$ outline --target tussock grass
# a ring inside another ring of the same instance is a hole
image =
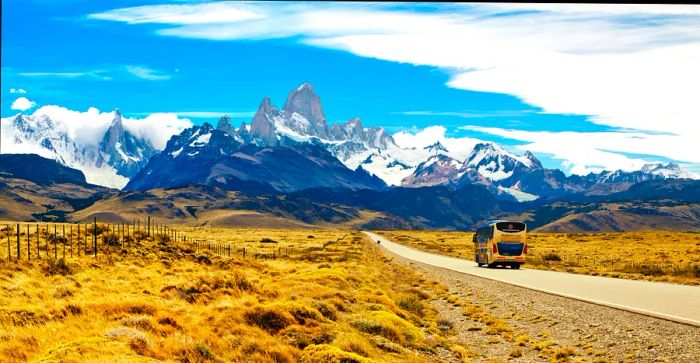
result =
[[[172,243],[163,238],[135,237],[139,242],[126,251],[114,248],[113,253],[62,260],[0,262],[0,357],[7,362],[34,361],[95,362],[168,361],[211,362],[239,361],[274,362],[423,362],[435,360],[434,346],[446,346],[437,313],[427,303],[439,286],[423,279],[407,268],[391,263],[376,250],[376,246],[357,232],[317,230],[310,239],[308,231],[206,228],[186,228],[191,239],[198,235],[219,243],[225,242],[263,252],[289,247],[294,253],[275,260],[256,260],[214,255],[208,251],[194,251],[190,245]],[[457,358],[469,356],[468,349],[449,351]],[[266,237],[278,243],[260,243]]]

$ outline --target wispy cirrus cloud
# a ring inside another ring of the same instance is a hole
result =
[[[109,66],[98,69],[90,70],[48,71],[26,71],[18,72],[17,75],[25,77],[43,78],[86,79],[105,81],[116,79],[124,79],[128,77],[133,77],[144,80],[153,81],[163,81],[171,79],[172,75],[164,71],[146,66],[140,65],[126,65],[122,66]]]
[[[10,94],[26,94],[27,92],[27,91],[21,88],[10,88],[9,90]]]
[[[111,76],[107,75],[108,71],[104,70],[94,70],[90,71],[72,71],[68,72],[62,71],[57,72],[49,71],[27,72],[19,72],[17,75],[27,77],[36,77],[59,78],[66,78],[70,79],[79,78],[89,78],[99,80],[112,80]]]
[[[156,81],[170,80],[172,76],[161,71],[156,70],[148,67],[135,65],[128,65],[124,67],[126,71],[132,75],[145,80]]]

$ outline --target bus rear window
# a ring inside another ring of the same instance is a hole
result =
[[[496,224],[496,228],[500,231],[508,233],[520,232],[525,230],[526,226],[524,223],[514,222],[499,222]]]

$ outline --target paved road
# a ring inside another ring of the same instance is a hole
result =
[[[656,317],[700,327],[700,287],[665,283],[610,278],[522,268],[518,270],[477,267],[474,262],[457,258],[423,252],[391,241],[374,233],[364,232],[375,241],[379,240],[382,247],[400,256],[419,262],[539,291]]]

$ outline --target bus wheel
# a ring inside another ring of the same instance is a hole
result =
[[[521,264],[520,266],[520,264],[515,264],[511,267],[515,269],[520,269]]]

